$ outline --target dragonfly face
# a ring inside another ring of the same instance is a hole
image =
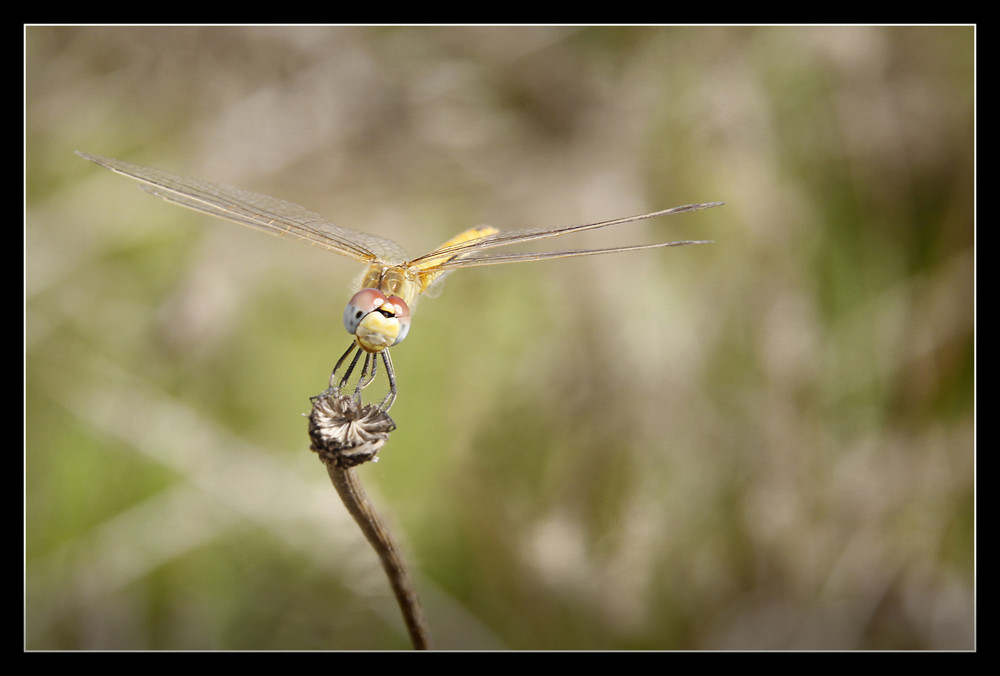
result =
[[[409,307],[403,299],[395,295],[387,297],[382,291],[374,288],[365,288],[358,292],[349,300],[344,313],[343,320],[347,332],[354,335],[359,346],[368,353],[376,353],[401,342],[408,334],[410,323],[410,314]]]
[[[349,301],[343,316],[345,328],[354,336],[354,342],[335,367],[334,376],[342,364],[349,364],[338,388],[344,386],[363,352],[366,356],[355,395],[373,380],[379,355],[385,366],[391,390],[382,403],[383,410],[390,406],[397,392],[388,348],[399,343],[408,335],[412,310],[419,295],[447,273],[460,268],[583,256],[706,243],[688,240],[593,249],[569,249],[539,252],[496,253],[492,249],[627,223],[663,215],[682,213],[718,206],[721,202],[692,204],[650,213],[581,225],[534,228],[505,232],[483,226],[467,230],[425,255],[410,260],[399,245],[391,240],[337,225],[298,205],[275,198],[235,188],[184,177],[126,162],[78,152],[81,157],[140,182],[146,191],[171,203],[281,236],[296,238],[355,260],[367,266],[357,293]],[[347,361],[356,349],[359,355]]]

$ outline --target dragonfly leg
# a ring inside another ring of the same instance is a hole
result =
[[[384,411],[388,411],[394,402],[397,394],[397,389],[394,371],[388,349],[384,349],[381,353],[390,387],[390,390],[380,404],[379,408]]]
[[[366,353],[364,363],[353,395],[355,400],[361,402],[361,393],[362,389],[368,386],[375,378],[377,374],[377,358],[370,353]]]
[[[336,380],[336,375],[339,370],[345,361],[358,346],[353,341],[347,350],[339,359],[336,363],[332,372],[331,373],[329,385],[330,390],[338,390],[340,386],[335,384]]]
[[[353,343],[338,360],[331,374],[328,392],[339,395],[341,390],[346,387],[363,354],[364,360],[352,397],[360,403],[362,390],[373,382],[377,378],[378,364],[378,355],[364,351],[357,343]],[[397,392],[395,376],[388,350],[382,350],[381,355],[385,367],[390,389],[379,405],[380,410],[387,411],[393,405]],[[338,374],[345,363],[349,364],[338,380]]]
[[[356,367],[357,363],[363,352],[357,344],[353,344],[337,363],[331,376],[331,387],[337,392],[346,385],[348,380]],[[337,371],[346,359],[355,349],[357,347],[357,351],[343,375],[339,383],[334,386],[333,384],[335,380]]]

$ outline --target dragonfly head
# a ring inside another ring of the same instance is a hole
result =
[[[409,308],[405,302],[397,296],[386,297],[381,291],[373,288],[367,288],[361,290],[352,297],[345,308],[343,319],[346,330],[355,337],[359,346],[367,352],[376,353],[401,342],[407,335],[411,319]]]

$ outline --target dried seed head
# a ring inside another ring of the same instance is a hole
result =
[[[370,461],[377,461],[376,454],[388,439],[389,435],[395,428],[395,424],[385,411],[373,404],[363,404],[357,400],[333,390],[312,398],[313,406],[309,418],[309,432],[312,443],[311,449],[318,453],[323,462],[343,468],[351,467]]]

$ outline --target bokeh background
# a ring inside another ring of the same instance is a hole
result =
[[[440,649],[970,649],[975,646],[974,337],[974,27],[26,27],[25,642],[27,649],[407,649],[408,641],[382,571],[308,448],[304,414],[348,342],[339,319],[357,271],[353,261],[171,206],[72,154],[82,150],[263,192],[303,204],[341,224],[396,239],[416,255],[475,223],[507,229],[581,223],[712,199],[726,206],[575,238],[574,247],[707,237],[714,245],[461,271],[450,277],[440,298],[421,302],[409,339],[393,352],[401,394],[392,412],[399,430],[361,477],[403,542]]]

